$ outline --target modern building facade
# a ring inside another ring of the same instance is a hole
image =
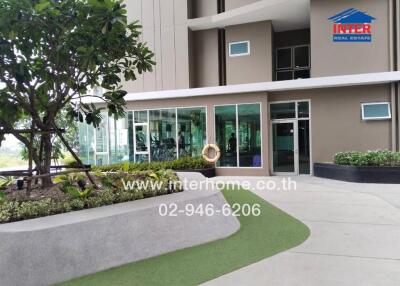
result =
[[[217,164],[217,174],[224,175],[312,174],[312,163],[332,161],[332,156],[339,151],[363,151],[379,149],[399,150],[400,132],[399,104],[400,98],[400,0],[394,0],[194,0],[127,0],[130,20],[140,20],[143,26],[142,38],[155,53],[156,65],[153,72],[145,74],[136,81],[126,83],[127,117],[119,120],[104,117],[102,127],[94,129],[85,125],[80,126],[81,157],[90,164],[107,164],[129,160],[134,162],[169,160],[185,156],[199,156],[206,143],[216,143],[221,149],[222,155]]]

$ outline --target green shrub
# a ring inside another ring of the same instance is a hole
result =
[[[78,187],[74,186],[70,186],[66,188],[66,192],[71,198],[76,199],[85,199],[89,197],[92,193],[93,191],[92,187],[89,187],[84,190],[81,191]]]
[[[369,151],[364,153],[360,152],[342,152],[335,154],[334,159],[334,163],[338,165],[363,166],[400,166],[400,152],[382,151]]]
[[[74,173],[66,175],[61,175],[54,178],[54,183],[59,184],[59,187],[62,192],[67,193],[71,191],[72,187],[79,187],[77,182],[84,181],[85,181],[85,177],[86,176],[81,173]]]
[[[16,209],[16,205],[18,205],[18,203],[13,201],[8,201],[10,202],[6,202],[0,205],[0,223],[3,223],[11,221],[13,217],[15,209]]]
[[[91,187],[88,187],[83,190],[79,189],[75,184],[80,177],[76,175],[71,175],[59,177],[58,181],[64,193],[68,195],[64,198],[57,200],[49,198],[35,201],[3,201],[0,205],[0,223],[3,223],[35,218],[85,209],[98,207],[141,199],[169,193],[181,191],[180,189],[171,189],[171,182],[176,182],[178,178],[173,170],[160,170],[154,171],[150,170],[142,171],[133,170],[135,171],[125,172],[121,171],[97,174],[102,182],[107,182],[113,187],[107,187],[103,186],[103,190],[95,190]],[[134,185],[132,190],[125,190],[122,180],[135,182],[140,184]]]
[[[5,193],[0,191],[0,205],[4,203],[6,201],[6,197]]]
[[[115,203],[122,203],[130,201],[134,201],[134,200],[138,199],[135,193],[135,192],[120,191],[115,194],[115,200],[114,198]]]
[[[11,177],[0,177],[0,190],[6,190],[7,188],[8,187],[14,183],[14,179]]]
[[[95,171],[106,172],[110,172],[125,171],[129,170],[129,172],[150,170],[154,171],[167,170],[169,169],[174,170],[191,170],[212,168],[215,166],[207,162],[201,157],[197,157],[193,158],[189,157],[185,157],[173,161],[159,162],[155,162],[129,163],[127,162],[116,164],[104,166],[94,166],[93,169]]]
[[[75,199],[71,201],[70,200],[69,205],[70,209],[75,211],[84,209],[85,205],[85,202],[83,200],[77,199]]]
[[[35,201],[29,201],[20,203],[18,207],[16,208],[15,217],[22,220],[27,219],[39,217],[43,216],[47,216],[52,214],[52,206],[51,208],[52,200],[50,199],[43,199],[45,200]]]

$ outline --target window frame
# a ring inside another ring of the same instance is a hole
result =
[[[264,169],[264,156],[263,158],[264,151],[264,147],[262,143],[263,137],[263,106],[262,102],[247,102],[245,103],[238,103],[220,104],[214,105],[213,110],[213,115],[214,135],[213,133],[215,143],[217,144],[216,139],[217,130],[216,125],[216,107],[231,106],[235,106],[236,117],[235,115],[236,121],[236,146],[237,152],[236,150],[237,156],[236,160],[237,162],[237,166],[216,166],[217,169],[254,169],[252,170],[259,169]],[[257,167],[240,167],[240,157],[239,134],[239,105],[254,105],[257,104],[260,106],[260,127],[261,149],[260,148],[261,155],[261,166]]]
[[[136,124],[137,125],[147,124],[149,141],[152,140],[150,138],[150,111],[154,111],[171,110],[171,109],[175,110],[175,120],[176,134],[176,138],[178,138],[178,110],[183,109],[191,109],[200,108],[205,109],[205,114],[206,118],[205,125],[206,131],[205,129],[206,135],[207,135],[208,127],[208,120],[207,122],[208,114],[208,110],[207,106],[202,105],[204,106],[186,106],[164,107],[160,108],[140,109],[136,109],[126,111],[128,112],[132,112],[133,123],[133,127],[134,129]],[[147,122],[143,123],[135,123],[134,124],[135,112],[139,112],[141,111],[147,111]],[[134,154],[132,154],[134,159],[134,162],[136,162],[136,155],[148,155],[148,162],[152,162],[151,159],[151,146],[150,141],[149,144],[148,154],[139,154],[135,153],[135,148],[134,150]],[[178,140],[174,140],[176,141],[176,147],[177,152],[176,159],[180,158],[179,154],[178,150],[179,152]],[[205,144],[207,145],[209,140],[207,136],[206,136],[206,140]],[[136,145],[134,140],[134,149],[135,147]],[[135,139],[135,132],[133,132],[134,136]],[[131,155],[130,153],[129,156]]]
[[[292,79],[290,80],[296,80],[294,74],[295,76],[295,71],[308,70],[310,73],[310,78],[311,76],[311,47],[310,43],[305,45],[301,45],[287,46],[277,47],[275,50],[275,80],[277,80],[279,71],[280,72],[292,72]],[[307,47],[308,49],[308,66],[296,67],[295,64],[295,50],[296,48],[300,48],[303,47]],[[284,49],[290,49],[291,51],[291,67],[281,68],[278,67],[278,51]]]
[[[289,121],[293,121],[297,122],[297,126],[299,121],[309,121],[309,131],[310,163],[310,175],[314,175],[313,164],[313,134],[312,111],[312,103],[311,99],[298,99],[296,100],[292,100],[272,101],[268,103],[269,126],[270,130],[268,134],[269,134],[270,138],[268,139],[269,145],[269,150],[270,154],[273,154],[273,144],[272,140],[273,140],[271,132],[272,132],[272,124],[277,123],[283,123]],[[271,116],[271,105],[276,104],[289,103],[293,102],[295,103],[295,112],[296,116],[295,118],[277,119],[273,119],[269,116]],[[299,117],[298,106],[299,102],[308,102],[309,108],[309,117]],[[269,161],[269,167],[273,175],[273,155]],[[276,172],[275,175],[279,175]],[[301,174],[296,174],[299,175]]]
[[[245,40],[247,41],[230,42],[228,45],[229,53],[229,57],[236,57],[247,56],[251,55],[251,45],[249,40]],[[247,53],[233,54],[232,53],[232,45],[239,44],[243,44],[243,43],[247,44],[248,49]]]
[[[370,102],[366,103],[361,103],[361,117],[363,121],[373,121],[386,120],[390,120],[392,119],[391,104],[390,102]],[[382,117],[366,117],[364,107],[367,106],[371,106],[374,105],[386,105],[388,108],[388,116]]]

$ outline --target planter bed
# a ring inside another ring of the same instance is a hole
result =
[[[354,166],[338,165],[330,163],[314,163],[314,176],[319,177],[338,180],[350,182],[363,183],[370,183],[393,184],[400,184],[400,167],[369,166]]]
[[[176,204],[180,209],[184,209],[186,204],[193,204],[194,206],[211,204],[217,209],[221,209],[226,202],[222,194],[217,190],[205,190],[200,192],[196,190],[178,193],[125,203],[46,217],[30,220],[0,225],[0,253],[0,269],[1,285],[18,285],[22,286],[49,285],[124,264],[144,259],[180,249],[224,238],[236,232],[241,227],[236,217],[217,214],[210,216],[204,216],[196,215],[160,216],[159,211],[160,204]],[[199,174],[183,174],[180,179],[202,180],[205,178]]]

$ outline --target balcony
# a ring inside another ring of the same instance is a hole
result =
[[[280,32],[297,29],[309,28],[310,8],[310,0],[263,0],[227,11],[223,13],[217,14],[217,9],[215,8],[215,13],[208,11],[207,16],[191,19],[188,20],[188,27],[193,31],[200,30],[204,30],[216,28],[223,28],[229,26],[270,20],[272,21],[276,32]]]

